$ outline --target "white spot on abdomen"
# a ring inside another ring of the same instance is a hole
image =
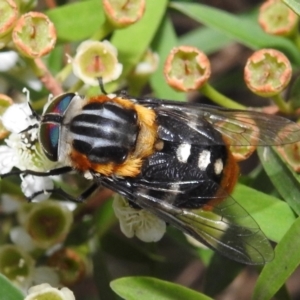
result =
[[[204,171],[206,170],[208,165],[210,164],[211,160],[210,161],[211,156],[211,152],[207,150],[203,150],[199,155],[198,162],[198,166],[200,169],[200,170]]]
[[[190,155],[191,145],[189,144],[184,143],[179,145],[176,152],[177,158],[180,162],[185,163],[186,163]]]
[[[220,158],[216,160],[214,164],[214,170],[216,175],[220,175],[223,170],[223,163],[222,158],[221,160]]]

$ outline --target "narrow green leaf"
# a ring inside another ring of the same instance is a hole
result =
[[[258,49],[266,47],[276,48],[286,53],[293,62],[299,64],[300,60],[299,52],[296,46],[289,40],[285,38],[269,35],[262,31],[258,24],[255,20],[250,19],[240,16],[236,16],[218,9],[204,5],[192,3],[178,2],[172,2],[171,7],[187,15],[193,19],[206,25],[209,27],[219,30],[228,36],[253,49]]]
[[[117,279],[111,282],[110,286],[121,297],[126,300],[165,300],[184,299],[203,300],[207,300],[212,299],[202,294],[195,291],[177,284],[149,277],[125,277],[123,278]]]
[[[177,92],[168,85],[165,80],[163,74],[163,70],[166,59],[172,48],[176,46],[178,42],[172,23],[168,16],[163,19],[161,26],[158,31],[152,44],[153,46],[153,50],[158,53],[159,57],[159,65],[158,69],[151,78],[151,85],[155,93],[155,96],[161,98],[166,99],[179,100],[183,101],[186,97],[186,94]]]
[[[101,1],[95,0],[89,0],[87,1],[82,1],[58,7],[48,11],[46,13],[51,20],[55,25],[57,31],[57,35],[58,39],[65,41],[76,41],[84,39],[89,37],[104,23],[105,19],[102,7]]]
[[[111,39],[111,43],[118,49],[118,59],[122,62],[123,66],[123,71],[122,75],[123,77],[127,76],[128,72],[137,64],[142,56],[149,47],[152,40],[160,25],[162,19],[165,13],[167,6],[167,0],[153,0],[151,1],[147,1],[147,4],[145,13],[141,20],[134,24],[124,29],[116,30],[113,35]]]
[[[292,273],[298,266],[300,263],[300,241],[299,237],[300,233],[300,218],[298,218],[291,227],[287,233],[279,243],[275,249],[275,259],[271,262],[266,265],[260,275],[257,282],[253,295],[253,299],[258,300],[266,300],[271,299],[280,288],[287,280]]]
[[[215,52],[223,48],[234,41],[223,33],[212,28],[202,27],[195,30],[189,32],[178,39],[178,45],[188,45],[196,47],[200,49],[207,54]]]
[[[24,296],[19,289],[16,288],[6,277],[1,274],[0,275],[0,299],[3,300],[23,300],[24,298]]]
[[[279,157],[275,150],[271,146],[263,149],[258,149],[258,153],[263,166],[274,186],[283,198],[294,210],[299,216],[300,213],[300,185],[295,177],[292,172]]]
[[[283,0],[283,2],[291,8],[296,14],[300,15],[300,2],[297,0]]]
[[[248,213],[254,218],[259,225],[262,230],[269,239],[276,242],[280,241],[285,234],[293,223],[295,219],[294,213],[287,203],[283,202],[276,198],[260,192],[240,184],[238,184],[233,194],[233,196],[240,205],[245,208]]]

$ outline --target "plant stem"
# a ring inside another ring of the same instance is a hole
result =
[[[289,103],[285,102],[286,101],[282,98],[281,94],[278,94],[272,97],[272,98],[275,103],[278,107],[280,111],[286,114],[288,114],[292,112],[291,105],[290,107]]]
[[[225,96],[212,87],[210,84],[206,83],[200,90],[201,93],[206,96],[214,102],[219,105],[226,108],[235,109],[246,109],[246,107],[244,105],[240,104],[229,98]]]
[[[102,40],[106,37],[115,29],[108,20],[106,20],[103,25],[99,28],[99,30],[92,35],[90,39],[95,40],[101,41]]]

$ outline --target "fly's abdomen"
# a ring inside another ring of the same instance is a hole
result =
[[[87,159],[92,163],[100,164],[111,163],[121,164],[125,161],[131,151],[134,149],[138,133],[137,116],[135,111],[130,109],[125,109],[112,102],[99,103],[95,102],[84,106],[80,114],[76,116],[71,120],[69,129],[73,136],[73,148],[78,152],[86,156]]]

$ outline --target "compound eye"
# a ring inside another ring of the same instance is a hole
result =
[[[58,155],[59,135],[60,125],[58,124],[49,123],[45,123],[40,126],[40,130],[39,134],[40,142],[42,146],[44,152],[48,159],[52,161],[57,161],[58,159]]]
[[[76,94],[74,93],[66,93],[61,95],[60,95],[55,98],[51,101],[49,105],[46,109],[44,113],[44,115],[51,113],[52,114],[56,114],[63,115],[66,111],[70,103],[73,99]]]
[[[44,113],[41,122],[39,132],[39,140],[42,147],[43,151],[49,160],[54,161],[58,160],[60,133],[63,118],[72,100],[74,99],[75,95],[74,93],[67,93],[58,96],[49,104]]]

